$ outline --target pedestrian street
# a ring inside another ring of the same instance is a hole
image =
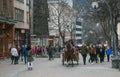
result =
[[[80,65],[76,65],[76,63],[73,67],[71,66],[67,67],[66,65],[62,65],[61,58],[56,58],[53,60],[49,61],[48,58],[35,58],[33,69],[34,70],[27,70],[27,65],[23,65],[25,64],[21,62],[17,65],[12,65],[10,64],[10,60],[8,59],[4,61],[1,61],[0,66],[1,70],[0,68],[0,77],[49,77],[47,76],[52,77],[89,77],[87,76],[92,77],[119,77],[120,75],[120,71],[117,69],[115,69],[111,68],[111,62],[108,62],[106,61],[102,63],[97,63],[91,64],[87,61],[87,63],[88,64],[84,65],[83,66],[82,57],[80,57],[79,64]],[[86,58],[88,59],[90,57]]]

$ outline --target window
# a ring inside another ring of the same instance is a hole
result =
[[[9,10],[7,8],[7,1],[5,0],[3,0],[3,15],[5,16],[7,12],[5,11]]]
[[[82,36],[82,34],[76,34],[76,36]]]
[[[81,28],[76,28],[76,31],[82,31]]]
[[[27,24],[29,24],[29,12],[27,12]]]
[[[26,4],[29,5],[29,0],[26,0]]]
[[[78,25],[82,25],[80,24],[82,23],[77,21],[76,24]]]
[[[24,3],[24,0],[16,0],[23,3]]]
[[[15,9],[15,20],[22,21],[23,23],[24,19],[24,11],[20,9],[16,8]]]

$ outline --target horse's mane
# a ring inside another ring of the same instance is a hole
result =
[[[67,50],[71,50],[72,48],[69,42],[68,44],[67,42],[66,46]]]

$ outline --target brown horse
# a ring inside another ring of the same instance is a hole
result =
[[[69,46],[66,46],[66,50],[65,50],[62,55],[63,57],[63,61],[62,59],[63,63],[64,66],[64,61],[67,61],[67,65],[69,66],[69,62],[71,62],[72,66],[74,65],[73,62],[73,61],[77,61],[77,65],[78,64],[79,54],[76,50],[76,48],[71,47],[68,43],[67,45]]]

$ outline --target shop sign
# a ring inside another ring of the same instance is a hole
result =
[[[21,33],[25,33],[25,30],[23,29],[22,28]]]

